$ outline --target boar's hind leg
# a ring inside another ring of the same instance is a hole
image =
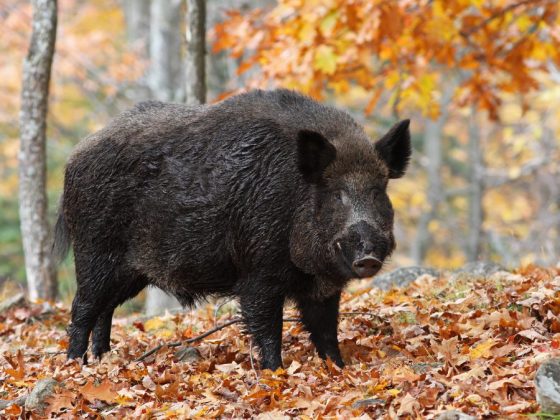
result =
[[[94,357],[100,359],[103,354],[110,351],[110,336],[113,313],[115,308],[110,308],[102,312],[99,316],[95,324],[92,334],[92,352]]]
[[[305,328],[311,333],[311,339],[315,346],[320,357],[324,359],[328,357],[340,367],[345,366],[341,356],[337,336],[338,319],[340,296],[340,291],[333,296],[322,301],[318,301],[307,297],[298,298],[297,302]]]
[[[72,304],[71,321],[68,331],[70,341],[67,353],[69,359],[83,358],[86,362],[86,354],[90,334],[100,314],[105,310],[110,299],[114,292],[114,275],[115,269],[114,264],[100,257],[90,257],[84,253],[75,251],[75,257],[76,273],[78,288]]]
[[[241,308],[245,324],[249,332],[254,339],[260,351],[262,369],[276,370],[277,368],[282,367],[281,352],[282,323],[284,296],[261,290],[257,293],[254,286],[253,289],[240,294],[240,300]]]
[[[110,339],[112,319],[115,308],[129,299],[134,297],[148,284],[147,280],[140,276],[135,276],[131,275],[130,278],[124,278],[120,275],[117,283],[120,288],[114,295],[103,311],[98,317],[92,333],[92,352],[94,357],[100,359],[104,353],[110,351]]]
[[[87,290],[83,287],[79,286],[72,304],[72,310],[71,323],[68,329],[69,339],[69,345],[67,353],[68,359],[77,359],[82,358],[86,362],[86,353],[90,334],[101,310],[100,305],[101,301],[93,298],[89,295],[92,291]]]

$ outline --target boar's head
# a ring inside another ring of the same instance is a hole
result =
[[[395,248],[393,229],[394,212],[387,191],[388,180],[403,176],[409,161],[411,152],[409,121],[405,120],[393,126],[387,134],[373,144],[366,139],[364,133],[354,131],[350,135],[362,137],[358,139],[338,138],[335,143],[315,131],[301,130],[298,135],[297,165],[308,187],[307,201],[300,206],[292,229],[290,250],[294,263],[306,272],[342,283],[352,278],[361,278],[373,276],[380,270],[385,260]]]

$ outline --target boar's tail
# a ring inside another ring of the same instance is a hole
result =
[[[69,250],[71,243],[70,235],[62,209],[62,205],[60,205],[58,212],[58,216],[55,227],[54,232],[54,240],[52,248],[52,254],[56,263],[57,264],[61,262],[66,256]],[[61,201],[62,204],[62,198]]]

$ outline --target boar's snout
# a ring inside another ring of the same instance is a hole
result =
[[[379,232],[372,226],[364,221],[362,221],[349,227],[345,234],[338,238],[335,242],[336,247],[339,258],[349,272],[350,277],[361,278],[371,277],[377,273],[383,266],[383,262],[391,252],[394,246],[391,241],[391,236],[388,237]]]
[[[382,261],[377,258],[373,256],[366,256],[354,261],[352,264],[353,271],[361,278],[370,277],[377,273],[380,269],[382,265]]]

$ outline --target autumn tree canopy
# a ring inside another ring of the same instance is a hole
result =
[[[487,111],[492,119],[497,119],[501,92],[525,93],[538,87],[537,73],[548,71],[549,66],[560,64],[560,31],[558,27],[558,2],[554,0],[425,0],[419,1],[349,0],[279,0],[277,6],[267,10],[260,9],[247,13],[237,10],[229,11],[229,18],[215,29],[214,51],[229,50],[232,56],[241,60],[238,70],[239,75],[256,66],[261,67],[257,77],[253,78],[251,85],[262,87],[273,81],[287,87],[304,91],[315,97],[321,97],[326,90],[344,94],[353,83],[364,88],[370,96],[365,108],[366,114],[373,110],[383,91],[391,90],[390,103],[396,113],[404,107],[413,107],[434,118],[440,113],[442,78],[454,78],[458,84],[452,99],[459,105],[473,105]]]

